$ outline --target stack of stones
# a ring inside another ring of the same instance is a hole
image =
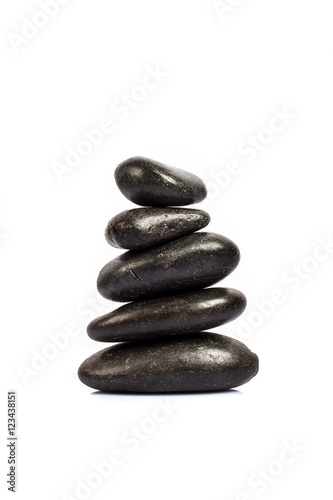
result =
[[[231,240],[218,234],[198,231],[209,224],[210,217],[205,211],[178,207],[199,202],[206,197],[207,191],[203,181],[193,174],[141,157],[135,157],[120,163],[115,172],[116,182],[121,192],[134,203],[145,207],[128,210],[116,215],[109,223],[106,230],[106,239],[112,246],[129,250],[105,265],[99,275],[97,284],[100,294],[110,300],[128,303],[92,321],[88,326],[88,336],[97,341],[117,343],[89,357],[79,368],[79,377],[82,382],[92,388],[106,392],[184,392],[225,390],[247,383],[258,371],[258,357],[241,342],[223,335],[204,331],[226,323],[238,317],[245,310],[246,298],[240,291],[230,288],[207,288],[223,279],[235,269],[240,259],[239,249]]]

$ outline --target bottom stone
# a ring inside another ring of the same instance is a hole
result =
[[[220,391],[243,385],[258,373],[258,356],[253,353],[242,343],[229,337],[209,332],[202,332],[188,334],[174,335],[158,339],[123,343],[117,344],[102,350],[91,356],[81,364],[78,373],[80,380],[90,387],[105,392],[128,392],[151,393],[211,391]]]

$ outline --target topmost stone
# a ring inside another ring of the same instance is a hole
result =
[[[195,175],[179,168],[171,167],[150,159],[142,157],[133,157],[119,164],[115,171],[115,178],[117,185],[126,198],[138,205],[147,206],[163,207],[168,206],[182,206],[200,202],[207,196],[207,190],[205,185],[201,179]]]

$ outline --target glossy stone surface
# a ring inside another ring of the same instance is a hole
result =
[[[169,336],[158,339],[116,344],[93,355],[83,362],[78,373],[80,380],[85,384],[95,389],[107,392],[164,392],[182,392],[226,390],[247,383],[258,371],[258,356],[253,353],[242,343],[229,337],[207,332]]]
[[[139,208],[125,211],[120,213],[110,220],[105,231],[105,236],[108,243],[115,247],[120,248],[135,250],[143,249],[158,245],[185,235],[190,234],[203,228],[209,223],[210,219],[208,213],[200,210],[181,208],[161,208],[152,207],[148,208]]]
[[[179,168],[168,166],[156,161],[142,157],[133,157],[121,163],[115,170],[115,179],[119,189],[129,200],[139,205],[160,207],[176,205],[181,206],[200,202],[207,196],[207,190],[205,185],[201,179],[195,175]]]
[[[111,312],[93,320],[88,326],[87,331],[89,336],[94,340],[108,342],[119,342],[139,340],[159,337],[172,334],[200,331],[213,328],[233,320],[239,316],[246,308],[246,298],[240,291],[229,288],[220,288],[216,287],[159,298],[126,304]]]
[[[199,232],[188,235],[156,247],[141,251],[129,251],[112,260],[100,271],[97,282],[98,291],[106,298],[116,301],[125,302],[149,298],[207,287],[216,283],[231,273],[236,267],[240,259],[240,253],[238,248],[232,241],[225,237],[214,233]]]

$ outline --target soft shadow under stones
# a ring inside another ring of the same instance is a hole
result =
[[[158,392],[154,393],[138,392],[128,392],[124,393],[120,392],[109,392],[95,391],[91,393],[91,396],[97,396],[106,398],[107,397],[112,397],[116,396],[123,399],[134,397],[139,397],[141,400],[143,396],[149,398],[154,397],[165,398],[171,396],[177,398],[184,397],[188,398],[199,397],[211,397],[244,396],[243,392],[236,389],[228,389],[221,391],[207,391],[185,392],[174,392],[162,393]]]

